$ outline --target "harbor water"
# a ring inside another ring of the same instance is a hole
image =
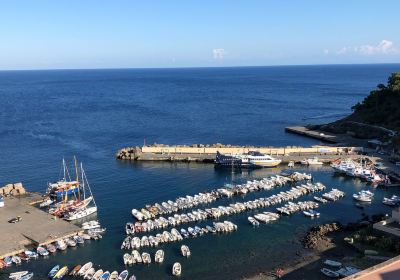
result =
[[[32,269],[39,280],[56,264],[72,266],[90,261],[106,270],[124,270],[121,243],[125,237],[124,224],[133,220],[130,211],[145,205],[216,188],[227,183],[239,183],[282,172],[280,168],[234,171],[216,168],[211,164],[142,162],[117,161],[114,156],[118,148],[156,142],[165,144],[222,143],[242,145],[285,146],[290,145],[309,146],[320,142],[284,132],[284,127],[301,123],[318,123],[331,121],[350,113],[350,106],[362,100],[378,83],[385,83],[389,74],[399,69],[400,65],[351,65],[345,66],[302,66],[199,69],[64,70],[54,71],[0,71],[0,185],[21,181],[29,191],[45,191],[46,184],[59,178],[62,157],[71,163],[74,155],[82,161],[99,209],[97,217],[107,231],[101,241],[91,241],[84,244],[20,266],[18,270]],[[299,171],[312,173],[315,179],[330,188],[336,187],[346,192],[344,200],[320,206],[321,218],[309,219],[299,213],[256,228],[248,224],[247,217],[259,211],[275,210],[271,207],[224,217],[238,225],[238,231],[220,235],[209,235],[160,246],[166,252],[164,264],[136,265],[127,269],[139,279],[172,279],[171,268],[175,261],[182,262],[182,279],[225,279],[235,279],[276,267],[283,256],[293,255],[299,245],[293,241],[310,226],[331,221],[350,222],[375,213],[389,212],[390,208],[381,204],[382,197],[391,195],[397,190],[376,190],[373,203],[361,209],[356,207],[351,197],[354,192],[370,187],[358,180],[334,175],[330,167],[324,166],[313,168],[296,167]],[[226,205],[232,202],[270,196],[278,190],[262,191],[228,199],[217,200],[213,205]],[[188,244],[193,255],[188,259],[181,258],[179,249],[181,244]],[[140,249],[154,254],[156,248]],[[312,199],[312,194],[299,199]],[[212,219],[203,223],[212,224]],[[16,270],[15,266],[6,272]]]

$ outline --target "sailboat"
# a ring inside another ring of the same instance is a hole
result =
[[[95,201],[88,181],[86,175],[85,171],[84,171],[82,163],[81,163],[80,167],[81,171],[81,176],[83,195],[83,199],[82,201],[78,201],[74,206],[72,211],[71,211],[66,215],[65,219],[69,221],[80,219],[90,215],[97,212],[97,206]],[[86,187],[88,190],[90,195],[86,198]],[[91,206],[89,205],[94,204]]]

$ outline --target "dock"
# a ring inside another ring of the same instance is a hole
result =
[[[342,141],[335,135],[328,134],[328,133],[315,130],[311,130],[304,126],[294,126],[292,127],[286,127],[285,130],[287,132],[305,136],[316,139],[326,142],[336,144]]]
[[[5,206],[0,209],[0,259],[10,255],[14,255],[29,249],[35,248],[40,245],[45,245],[54,241],[72,236],[82,231],[79,227],[61,219],[57,218],[38,208],[33,205],[36,202],[42,200],[40,194],[27,192],[26,194],[15,196],[9,196],[5,198]],[[21,216],[21,221],[14,224],[8,222],[9,220]]]
[[[361,156],[357,153],[363,149],[359,147],[345,147],[323,146],[301,147],[266,147],[244,146],[240,146],[217,144],[208,145],[196,144],[190,146],[184,145],[166,145],[156,144],[139,147],[129,147],[119,150],[116,155],[116,158],[121,160],[144,161],[170,161],[214,163],[217,152],[238,154],[247,153],[251,151],[256,151],[281,159],[283,163],[287,163],[291,161],[298,162],[308,157],[318,156],[319,159],[324,162],[330,162],[337,159],[352,158],[357,158]]]

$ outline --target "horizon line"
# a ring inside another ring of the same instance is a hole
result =
[[[218,68],[251,68],[274,67],[285,67],[308,66],[341,66],[364,65],[395,65],[400,64],[400,62],[392,62],[388,63],[343,63],[309,64],[288,64],[266,65],[246,65],[238,66],[240,65],[224,66],[191,66],[169,67],[109,67],[87,68],[47,68],[39,69],[41,68],[19,69],[0,69],[0,72],[12,72],[35,71],[63,71],[86,70],[152,70],[175,69],[195,69]]]

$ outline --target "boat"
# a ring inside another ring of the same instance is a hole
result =
[[[16,272],[10,273],[9,278],[11,279],[15,279],[15,280],[19,279],[23,276],[28,274],[30,272],[26,271],[18,271],[20,272]]]
[[[83,277],[84,279],[88,279],[88,280],[92,279],[96,271],[93,267],[89,269],[84,273]]]
[[[324,162],[320,162],[317,157],[313,157],[315,158],[305,159],[301,161],[301,164],[306,165],[322,165],[323,163]]]
[[[363,202],[370,202],[372,201],[372,197],[368,195],[362,194],[353,194],[353,198],[358,201]]]
[[[320,215],[320,213],[312,209],[308,209],[310,210],[304,210],[303,213],[305,216],[312,217],[319,217]]]
[[[49,198],[46,198],[48,199],[42,201],[39,205],[40,208],[43,208],[49,206],[55,202],[56,201]]]
[[[31,279],[34,275],[33,273],[28,273],[30,274],[27,274],[23,276],[22,276],[17,280],[27,280]]]
[[[56,247],[57,249],[62,251],[66,249],[67,248],[67,244],[62,240],[58,240],[57,242],[56,240]]]
[[[135,275],[133,275],[128,279],[131,280],[136,280],[136,279]]]
[[[76,265],[71,271],[69,274],[70,276],[74,276],[77,275],[77,274],[80,270],[82,266],[80,265]]]
[[[162,263],[164,260],[164,255],[165,255],[163,250],[159,249],[161,250],[157,250],[155,254],[155,262],[158,263]]]
[[[18,265],[19,264],[21,264],[21,258],[17,256],[12,256],[12,262]],[[36,252],[35,254],[37,255]]]
[[[320,271],[325,275],[331,278],[338,278],[340,276],[339,273],[336,272],[327,268],[322,268]]]
[[[10,266],[13,262],[12,256],[8,256],[4,258],[4,262],[5,262],[7,266]]]
[[[350,266],[346,266],[344,267],[343,267],[336,271],[341,277],[345,277],[350,276],[361,271],[361,270]]]
[[[57,271],[58,272],[54,275],[53,280],[59,280],[63,278],[68,272],[68,268],[69,267],[65,266],[63,267]]]
[[[227,166],[250,167],[274,167],[278,166],[281,162],[281,160],[272,157],[268,155],[263,154],[257,151],[249,151],[248,153],[240,154],[223,154],[217,151],[216,160],[216,164],[223,166]]]
[[[38,253],[28,250],[24,251],[25,255],[30,259],[35,259],[39,257]]]
[[[55,246],[52,244],[48,244],[47,243],[46,248],[50,253],[52,253],[56,252],[57,249],[56,246]]]
[[[103,273],[103,271],[104,270],[100,269],[96,271],[91,279],[92,280],[99,280]]]
[[[83,276],[91,267],[92,269],[93,263],[91,262],[89,262],[87,263],[81,267],[81,268],[77,273],[78,276]]]
[[[324,264],[332,267],[338,267],[342,266],[342,263],[336,261],[330,260],[329,261],[328,259],[324,261]]]
[[[151,257],[149,253],[144,252],[143,254],[142,252],[142,260],[144,264],[150,264],[151,262]]]
[[[4,205],[4,198],[1,194],[0,197],[0,208],[4,207],[5,203]]]
[[[71,221],[83,218],[88,216],[92,214],[97,212],[97,206],[92,206],[94,207],[89,207],[72,213],[66,217],[66,220]]]
[[[172,274],[175,276],[180,276],[182,271],[182,268],[180,263],[179,262],[175,262],[173,265],[172,270]]]
[[[76,241],[72,238],[69,238],[65,239],[65,244],[66,242],[67,246],[71,247],[75,247],[77,245]]]
[[[59,270],[61,268],[59,267],[61,266],[57,265],[53,267],[48,274],[49,279],[50,278],[53,278]]]
[[[187,257],[189,257],[191,254],[189,247],[187,245],[183,245],[182,244],[181,249],[182,256]]]
[[[49,255],[48,249],[47,251],[44,247],[40,246],[39,245],[36,250],[38,254],[42,256],[46,256]]]
[[[117,271],[113,271],[110,275],[108,279],[109,280],[118,280],[118,275],[119,275]]]
[[[123,270],[125,271],[122,271],[119,275],[117,279],[120,280],[126,280],[129,274],[127,270]]]
[[[110,273],[111,272],[107,271],[105,272],[101,275],[99,279],[101,280],[105,280],[109,279],[110,275]]]
[[[258,226],[259,224],[259,223],[255,218],[250,216],[249,218],[248,216],[248,220],[250,223],[251,224],[255,226]]]

